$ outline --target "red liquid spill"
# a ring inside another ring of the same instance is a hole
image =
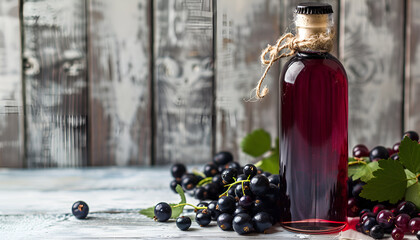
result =
[[[348,135],[347,127],[348,113],[347,79],[344,69],[337,59],[328,53],[299,53],[288,62],[281,76],[281,126],[280,139],[281,148],[280,171],[285,210],[282,223],[284,227],[296,231],[315,233],[335,232],[341,230],[346,226],[347,208],[347,187]]]

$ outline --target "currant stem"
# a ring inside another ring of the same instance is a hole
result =
[[[203,179],[197,184],[197,186],[201,186],[211,182],[212,181],[212,177],[208,177]]]
[[[187,206],[185,205],[193,207],[195,209],[207,209],[207,207],[198,207],[188,203],[183,203],[181,204],[176,205],[171,207],[174,208],[182,206]]]
[[[235,178],[235,182],[230,184],[224,185],[226,186],[224,187],[229,186],[229,187],[225,192],[220,195],[219,194],[219,198],[225,195],[228,196],[228,192],[232,186],[237,185],[235,184],[242,183],[243,185],[243,182],[250,182],[250,180],[246,180],[236,181],[236,180]]]
[[[348,165],[350,166],[358,164],[362,164],[366,165],[367,164],[364,160],[359,158],[354,158],[357,160],[353,162],[349,162]]]

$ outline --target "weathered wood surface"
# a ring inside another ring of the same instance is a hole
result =
[[[284,9],[280,1],[258,0],[228,0],[230,1],[220,0],[217,3],[216,41],[216,86],[215,93],[216,115],[216,151],[227,150],[232,152],[237,160],[243,163],[250,161],[249,157],[243,154],[239,146],[241,139],[248,133],[257,128],[262,128],[270,132],[274,140],[277,135],[278,104],[277,100],[279,68],[278,64],[273,66],[265,81],[272,92],[262,100],[257,102],[249,99],[256,93],[251,91],[255,86],[263,71],[259,59],[261,50],[269,44],[273,44],[285,28],[281,20]]]
[[[380,0],[342,0],[341,18],[340,55],[347,72],[349,83],[349,149],[359,143],[365,144],[371,148],[377,145],[391,146],[401,138],[403,97],[402,93],[403,81],[404,11],[404,1]]]
[[[79,166],[86,165],[87,159],[87,91],[86,66],[86,29],[85,0],[44,0],[36,1],[24,0],[23,5],[23,26],[24,41],[23,45],[24,63],[24,73],[26,108],[26,135],[28,167]]]
[[[405,106],[404,110],[405,116],[405,124],[404,126],[405,130],[413,130],[420,131],[420,15],[418,14],[420,10],[420,0],[407,0],[407,33],[406,56],[406,67],[405,90],[404,94],[405,100]]]
[[[19,14],[19,1],[15,0],[0,1],[0,77],[1,81],[0,88],[0,167],[23,167],[23,115],[22,92],[22,83],[21,78],[22,74],[21,57],[21,42]]]
[[[245,239],[324,239],[372,239],[365,235],[351,231],[328,235],[307,235],[288,232],[278,226],[270,229],[269,234],[253,234],[246,236],[241,236],[232,231],[221,231],[213,221],[208,227],[201,228],[194,221],[189,231],[180,231],[174,222],[158,223],[138,213],[140,209],[148,208],[162,201],[175,203],[180,201],[179,196],[171,191],[168,184],[171,178],[168,168],[134,168],[92,168],[81,170],[68,169],[42,170],[0,170],[0,201],[8,206],[0,208],[0,233],[1,239],[102,239],[106,238],[121,239]],[[84,200],[89,206],[90,212],[86,220],[78,220],[71,215],[71,205],[77,200]],[[199,203],[187,195],[187,201],[192,204]],[[414,235],[406,239],[415,239]],[[184,214],[191,214],[186,211]]]
[[[212,149],[213,79],[213,19],[212,0],[155,0],[154,6],[154,92],[155,128],[154,132],[155,154],[155,163],[160,164],[178,161],[190,163],[205,162],[211,160]]]
[[[148,165],[151,161],[151,79],[150,67],[151,51],[150,37],[151,32],[150,11],[151,0],[125,0],[121,2],[112,0],[90,0],[89,5],[89,46],[89,102],[90,106],[89,121],[89,135],[90,165]]]

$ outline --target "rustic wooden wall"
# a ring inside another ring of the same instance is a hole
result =
[[[83,166],[87,164],[87,88],[86,65],[86,27],[85,0],[41,0],[37,1],[23,0],[23,32],[24,38],[23,42],[24,82],[25,87],[24,91],[26,111],[26,139],[27,163],[28,167],[48,167]]]
[[[155,134],[155,163],[162,164],[176,161],[192,163],[205,162],[211,160],[212,150],[213,78],[213,15],[212,0],[155,0],[154,5],[154,82]]]
[[[266,81],[272,92],[262,101],[252,102],[251,92],[264,68],[259,63],[260,50],[272,43],[286,30],[290,29],[295,5],[303,0],[270,1],[263,0],[127,0],[117,3],[111,0],[5,0],[0,3],[0,148],[0,167],[65,167],[109,165],[139,165],[164,164],[179,161],[187,163],[200,163],[209,161],[215,151],[228,150],[233,152],[236,159],[243,163],[252,160],[240,152],[239,143],[245,134],[257,128],[263,128],[269,131],[274,139],[277,135],[278,104],[277,100],[278,78],[282,63],[278,63],[272,68]],[[420,18],[417,13],[420,8],[420,0],[325,0],[334,7],[338,42],[332,53],[341,59],[347,71],[349,80],[349,148],[360,142],[372,147],[379,144],[389,146],[400,139],[402,131],[410,129],[420,131],[420,61],[417,56],[419,42]]]
[[[363,143],[370,147],[377,145],[391,146],[401,138],[402,132],[403,83],[404,63],[404,1],[382,0],[341,0],[341,18],[340,55],[347,72],[349,83],[349,144],[350,148],[358,143]]]
[[[151,79],[150,68],[151,60],[150,28],[151,24],[150,20],[151,0],[125,0],[121,2],[112,0],[88,0],[89,22],[88,26],[89,38],[89,105],[90,114],[89,121],[90,165],[149,165],[151,161],[151,95],[150,91]]]
[[[21,78],[22,74],[21,57],[21,35],[19,30],[20,26],[19,15],[19,1],[13,0],[0,1],[0,77],[1,81],[0,88],[0,166],[7,167],[22,167],[24,163],[23,158],[24,149],[23,142],[23,115],[22,92],[22,83]]]

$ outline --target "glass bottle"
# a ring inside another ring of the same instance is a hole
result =
[[[281,187],[284,209],[281,222],[283,227],[289,230],[308,233],[322,233],[337,232],[346,226],[347,218],[347,182],[348,140],[348,90],[346,73],[341,63],[328,52],[320,49],[302,49],[285,64],[280,77],[280,95],[281,109],[280,138],[281,150],[280,165]],[[301,40],[319,33],[333,33],[332,5],[316,3],[305,3],[297,6],[295,13],[296,37]]]

